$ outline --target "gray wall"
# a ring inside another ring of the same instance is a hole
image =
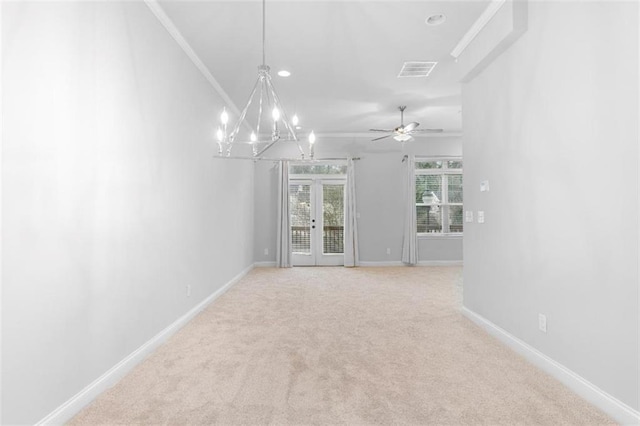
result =
[[[262,262],[275,262],[276,256],[277,212],[278,170],[277,163],[268,161],[259,161],[255,163],[254,176],[254,192],[255,196],[254,205],[254,261],[259,263]],[[265,255],[265,249],[268,251]]]
[[[529,30],[477,77],[463,87],[465,174],[465,209],[486,212],[486,223],[466,226],[464,246],[464,305],[630,406],[638,410],[638,142],[638,4],[634,2],[529,2]],[[547,314],[548,333],[538,332],[538,313]],[[490,192],[479,192],[480,181],[490,180]]]
[[[403,191],[404,193],[402,158],[407,152],[425,156],[432,155],[443,155],[462,156],[462,143],[460,137],[422,138],[415,142],[407,143],[404,149],[396,141],[372,143],[369,138],[342,140],[319,138],[316,144],[316,157],[333,157],[356,156],[362,157],[356,164],[356,177],[357,209],[360,214],[358,221],[360,260],[364,262],[400,262],[403,236],[404,208]],[[256,262],[275,262],[276,221],[277,171],[272,162],[257,162],[255,172],[255,250],[254,254]],[[420,261],[462,261],[462,238],[425,237],[419,240]],[[281,155],[296,157],[300,155],[290,146],[269,153],[274,156]],[[268,256],[263,253],[266,247],[269,252]],[[391,249],[391,254],[387,256],[386,249]]]
[[[212,160],[211,120],[224,106],[215,92],[142,2],[103,3],[87,2],[34,3],[4,2],[2,23],[3,53],[2,263],[2,356],[3,424],[29,424],[40,420],[250,265],[253,261],[253,164]],[[192,285],[192,297],[186,297],[186,285]]]

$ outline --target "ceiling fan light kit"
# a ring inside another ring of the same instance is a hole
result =
[[[372,141],[376,141],[391,137],[397,141],[402,143],[413,140],[412,133],[417,132],[442,133],[443,129],[417,129],[419,122],[411,122],[404,126],[404,111],[407,106],[399,106],[398,108],[401,114],[401,125],[393,129],[369,129],[370,131],[377,132],[384,132],[389,134],[384,136],[372,139]]]
[[[397,141],[402,142],[413,140],[413,138],[407,134],[399,134],[395,136],[392,137]]]
[[[247,102],[234,126],[228,131],[229,117],[225,107],[220,116],[220,124],[215,133],[215,137],[218,147],[218,157],[231,158],[232,149],[236,143],[247,143],[251,145],[253,158],[259,158],[279,141],[292,141],[296,143],[302,159],[304,160],[306,154],[310,160],[314,158],[314,146],[316,138],[312,130],[309,136],[307,154],[306,153],[294,129],[300,129],[298,117],[294,115],[290,120],[274,88],[270,74],[270,67],[266,65],[265,54],[265,0],[263,0],[262,29],[262,64],[258,68],[258,77]],[[255,124],[249,124],[251,133],[248,141],[239,141],[238,137],[242,123],[247,119],[247,115],[252,104],[257,108],[257,116]],[[285,75],[281,74],[284,70],[279,73],[282,77],[291,75],[287,70]],[[266,114],[271,115],[271,120],[265,119]]]

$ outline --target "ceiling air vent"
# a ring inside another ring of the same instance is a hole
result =
[[[411,77],[427,77],[431,72],[435,66],[436,66],[437,62],[410,61],[409,61],[404,63],[400,72],[398,75],[398,78]]]

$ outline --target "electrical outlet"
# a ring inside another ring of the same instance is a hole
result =
[[[478,211],[477,214],[477,222],[480,223],[484,223],[485,221],[485,216],[484,211]]]
[[[187,285],[186,288],[186,293],[187,297],[190,297],[191,295],[191,285]]]
[[[266,257],[269,253],[269,252],[268,248],[265,248],[264,250],[264,254]]]
[[[540,331],[546,333],[547,331],[547,320],[546,315],[542,314],[539,314],[538,316],[539,328]]]
[[[391,249],[389,248],[386,249],[386,254],[389,255],[391,254]]]

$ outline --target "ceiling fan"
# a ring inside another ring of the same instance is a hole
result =
[[[398,108],[401,114],[401,125],[393,129],[368,129],[373,132],[384,132],[390,134],[377,138],[371,140],[376,141],[390,137],[391,137],[400,142],[405,142],[414,139],[410,134],[417,132],[439,133],[443,131],[443,129],[417,129],[419,122],[411,122],[404,126],[404,111],[407,106],[399,106]]]

